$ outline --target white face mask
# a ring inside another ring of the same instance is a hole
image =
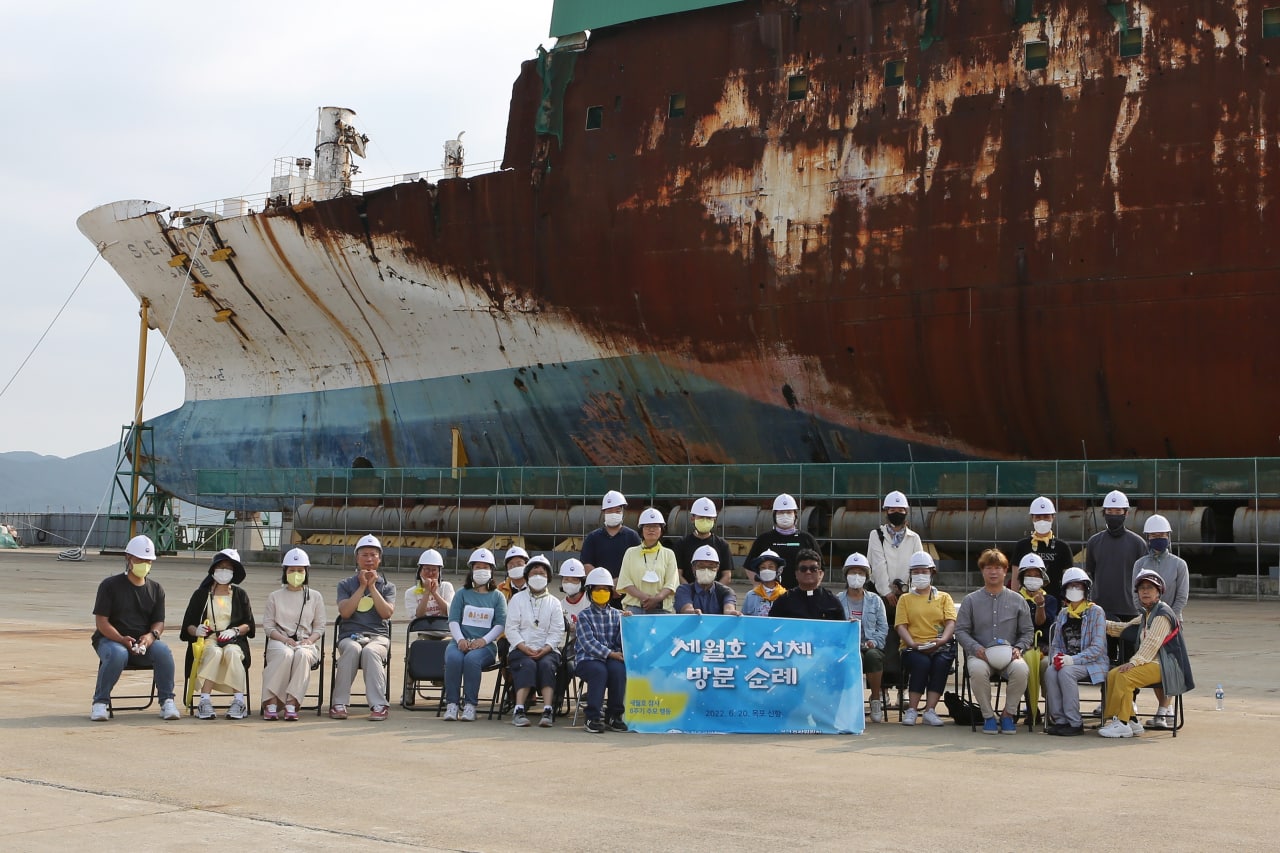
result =
[[[861,574],[855,572],[850,574],[846,575],[846,581],[849,588],[854,589],[861,589],[865,585],[866,577]]]
[[[578,594],[581,589],[581,583],[574,581],[566,581],[562,583],[562,588],[565,593],[570,596]]]
[[[912,586],[918,591],[922,592],[930,586],[931,582],[931,574],[912,574],[910,577]]]
[[[650,583],[655,583],[660,581],[660,578],[655,570],[650,569],[644,573],[641,579],[643,582]]]
[[[775,524],[778,529],[791,529],[795,525],[796,515],[794,512],[781,512],[775,514]]]
[[[1084,590],[1076,586],[1071,586],[1065,592],[1065,596],[1066,600],[1073,603],[1077,603],[1084,600],[1085,596]]]
[[[1033,522],[1033,528],[1037,534],[1043,536],[1047,535],[1051,532],[1053,522],[1046,520],[1038,520]]]
[[[1044,584],[1044,579],[1042,578],[1031,576],[1023,579],[1023,585],[1028,591],[1035,592],[1041,589]]]
[[[717,572],[715,569],[695,569],[695,575],[697,583],[701,585],[709,585],[714,582]]]
[[[776,580],[777,576],[777,571],[772,569],[763,569],[757,572],[757,576],[760,581],[766,583],[770,583]]]
[[[217,569],[211,574],[216,583],[225,585],[231,583],[233,576],[233,570],[229,569]]]
[[[473,586],[482,586],[488,584],[492,577],[492,572],[488,569],[475,569],[472,574]]]
[[[606,512],[604,515],[604,523],[606,527],[615,527],[620,526],[623,522],[623,512]]]
[[[508,578],[517,580],[523,578],[525,574],[525,567],[523,566],[512,566],[507,572]]]
[[[549,579],[541,575],[535,575],[528,578],[527,583],[530,589],[536,592],[541,592],[546,589]]]

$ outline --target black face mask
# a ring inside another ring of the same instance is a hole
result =
[[[905,523],[907,516],[907,512],[891,512],[886,514],[889,523],[895,527],[900,527]]]
[[[1117,535],[1123,531],[1127,515],[1106,515],[1104,518],[1108,529],[1113,535]]]

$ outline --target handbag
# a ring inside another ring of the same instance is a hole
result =
[[[945,691],[943,698],[949,715],[957,725],[971,726],[981,724],[983,719],[980,707],[974,702],[965,700],[953,691]]]

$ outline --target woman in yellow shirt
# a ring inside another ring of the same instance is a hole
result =
[[[641,513],[638,526],[642,537],[642,544],[628,549],[624,555],[618,581],[618,590],[624,594],[622,604],[632,613],[641,614],[674,613],[674,595],[680,581],[674,552],[662,545],[660,540],[665,524],[662,513],[651,506]]]
[[[909,706],[902,718],[902,725],[916,725],[919,701],[925,695],[923,718],[926,724],[936,726],[944,725],[935,710],[944,690],[955,660],[955,646],[952,641],[957,613],[954,602],[948,593],[935,589],[931,584],[937,568],[928,552],[918,551],[910,557],[909,568],[912,592],[899,597],[896,611],[895,628],[899,636],[903,669],[908,679]]]

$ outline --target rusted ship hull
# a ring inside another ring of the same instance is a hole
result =
[[[149,202],[120,203],[85,213],[80,226],[158,317],[169,317],[188,274],[200,287],[179,306],[169,339],[187,374],[187,404],[153,422],[164,485],[186,495],[192,468],[348,465],[359,455],[380,466],[447,464],[450,426],[459,426],[471,464],[610,464],[972,457],[1246,456],[1275,454],[1278,404],[1259,355],[1280,313],[1276,242],[1280,169],[1279,43],[1262,2],[1002,3],[756,0],[593,29],[585,47],[524,65],[514,87],[503,171],[473,178],[400,184],[381,190],[177,229]]]

